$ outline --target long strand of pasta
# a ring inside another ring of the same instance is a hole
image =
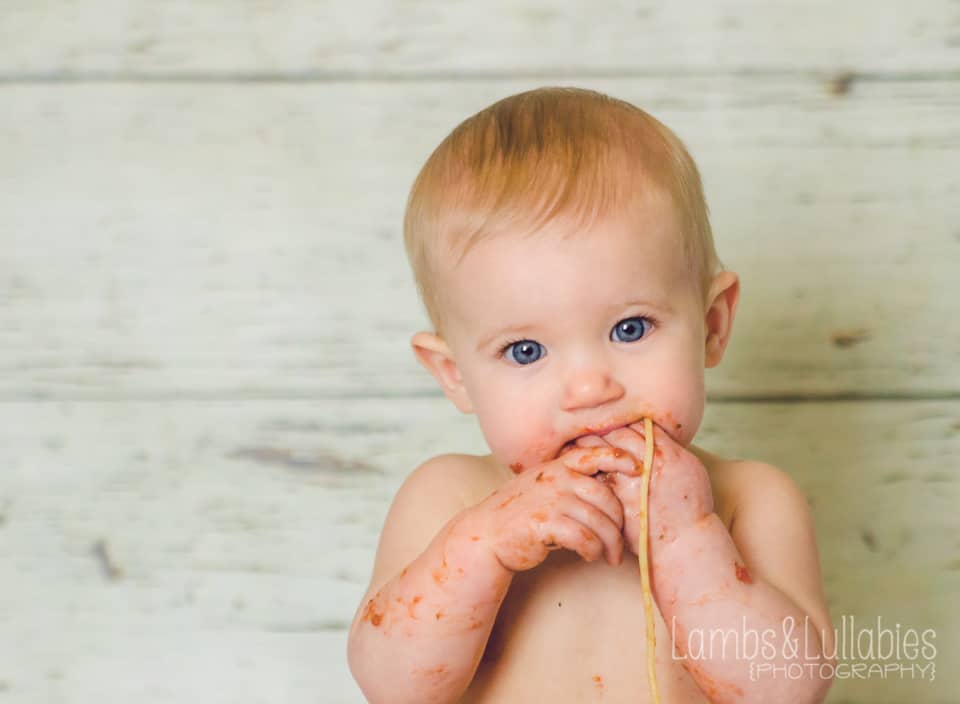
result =
[[[655,704],[659,704],[659,698],[655,670],[655,654],[656,640],[650,581],[648,554],[648,507],[649,487],[652,471],[654,448],[653,424],[649,417],[644,417],[645,439],[644,476],[641,491],[640,537],[638,550],[644,606],[646,621],[648,678],[651,700]]]

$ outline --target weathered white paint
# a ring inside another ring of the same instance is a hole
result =
[[[0,404],[0,659],[0,690],[11,702],[170,701],[360,702],[345,663],[345,632],[367,584],[377,538],[391,498],[405,476],[425,458],[445,452],[486,452],[473,417],[459,414],[445,399],[377,399],[344,401],[8,402]],[[960,403],[919,402],[906,403],[709,404],[696,444],[723,455],[769,461],[789,471],[810,498],[819,537],[826,589],[835,621],[851,615],[864,626],[878,617],[916,629],[936,628],[939,672],[934,683],[877,680],[837,682],[833,701],[949,701],[957,681],[949,665],[960,644],[960,616],[955,607],[960,580],[959,502]],[[102,540],[106,558],[93,550]]]
[[[907,2],[858,0],[832,1],[703,0],[696,2],[610,2],[511,0],[436,3],[411,0],[342,2],[299,0],[171,0],[133,3],[123,0],[5,0],[0,20],[0,74],[9,75],[143,74],[324,75],[424,75],[585,71],[607,75],[625,72],[675,74],[687,71],[862,71],[870,73],[946,72],[960,70],[960,8],[950,0],[922,0]]]
[[[0,376],[0,391],[8,398],[245,398],[423,394],[436,392],[409,350],[409,337],[425,325],[402,248],[400,222],[408,186],[432,147],[464,116],[497,98],[538,84],[519,80],[474,83],[271,85],[22,85],[1,87],[0,232],[3,238],[0,309],[4,365],[17,373]],[[671,125],[687,141],[703,170],[721,258],[742,276],[742,301],[728,358],[710,375],[714,392],[726,395],[956,393],[960,327],[955,323],[956,279],[960,259],[960,95],[952,82],[857,83],[846,96],[835,97],[817,80],[777,78],[670,79],[576,81],[634,100]],[[869,336],[847,348],[832,343],[833,334],[863,328]]]
[[[773,3],[744,0],[604,5],[571,2],[418,3],[404,2],[8,0],[0,10],[0,649],[0,700],[7,702],[362,702],[345,664],[345,630],[366,584],[382,520],[397,486],[420,461],[441,452],[485,452],[473,418],[456,413],[413,360],[407,340],[423,323],[402,251],[399,227],[406,190],[429,151],[459,120],[501,96],[545,83],[596,87],[638,103],[676,129],[703,169],[720,254],[742,277],[743,297],[728,358],[707,379],[717,398],[857,396],[872,400],[824,403],[726,403],[709,405],[697,443],[723,455],[767,460],[788,470],[811,498],[833,618],[937,629],[936,682],[873,679],[836,682],[830,702],[955,702],[960,676],[951,667],[960,649],[959,387],[956,271],[960,270],[960,3],[952,0]]]

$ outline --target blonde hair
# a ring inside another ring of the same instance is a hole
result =
[[[568,87],[543,87],[504,98],[463,121],[436,147],[417,176],[409,194],[404,221],[404,243],[421,300],[437,333],[442,335],[447,323],[439,284],[444,265],[452,256],[456,265],[479,241],[504,234],[530,236],[555,218],[572,222],[567,236],[609,214],[629,212],[648,196],[669,193],[681,228],[686,266],[703,299],[712,276],[722,265],[716,253],[700,176],[695,163],[680,139],[666,126],[634,105],[592,90]]]

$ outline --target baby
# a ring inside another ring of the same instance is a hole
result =
[[[413,351],[460,412],[476,414],[491,455],[446,454],[427,460],[407,477],[394,499],[383,526],[370,584],[351,626],[348,647],[350,669],[370,703],[650,702],[644,604],[638,556],[647,540],[655,620],[655,679],[661,702],[822,702],[832,681],[833,630],[822,587],[814,530],[806,499],[786,473],[766,463],[722,458],[692,444],[705,408],[704,369],[718,365],[728,344],[739,296],[738,276],[722,267],[716,254],[698,170],[683,144],[668,128],[637,107],[597,92],[571,88],[540,88],[503,99],[461,123],[430,156],[413,185],[405,218],[405,241],[419,292],[435,332],[413,336]],[[640,535],[646,417],[654,422],[647,534]]]

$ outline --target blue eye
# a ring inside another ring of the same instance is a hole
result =
[[[499,351],[498,356],[506,356],[521,365],[527,365],[537,361],[543,356],[539,351],[544,349],[541,344],[531,340],[524,339],[520,340],[516,340],[506,343]],[[509,354],[512,349],[516,354]]]
[[[617,335],[620,340],[624,342],[633,342],[642,338],[647,334],[653,322],[650,318],[643,316],[635,316],[619,321],[611,333]]]
[[[497,353],[498,357],[505,357],[522,366],[526,366],[538,361],[547,354],[545,348],[538,342],[528,339],[510,340],[502,346]],[[647,316],[635,316],[619,321],[611,333],[611,338],[622,342],[631,343],[648,336],[650,329],[656,325],[656,321]]]

